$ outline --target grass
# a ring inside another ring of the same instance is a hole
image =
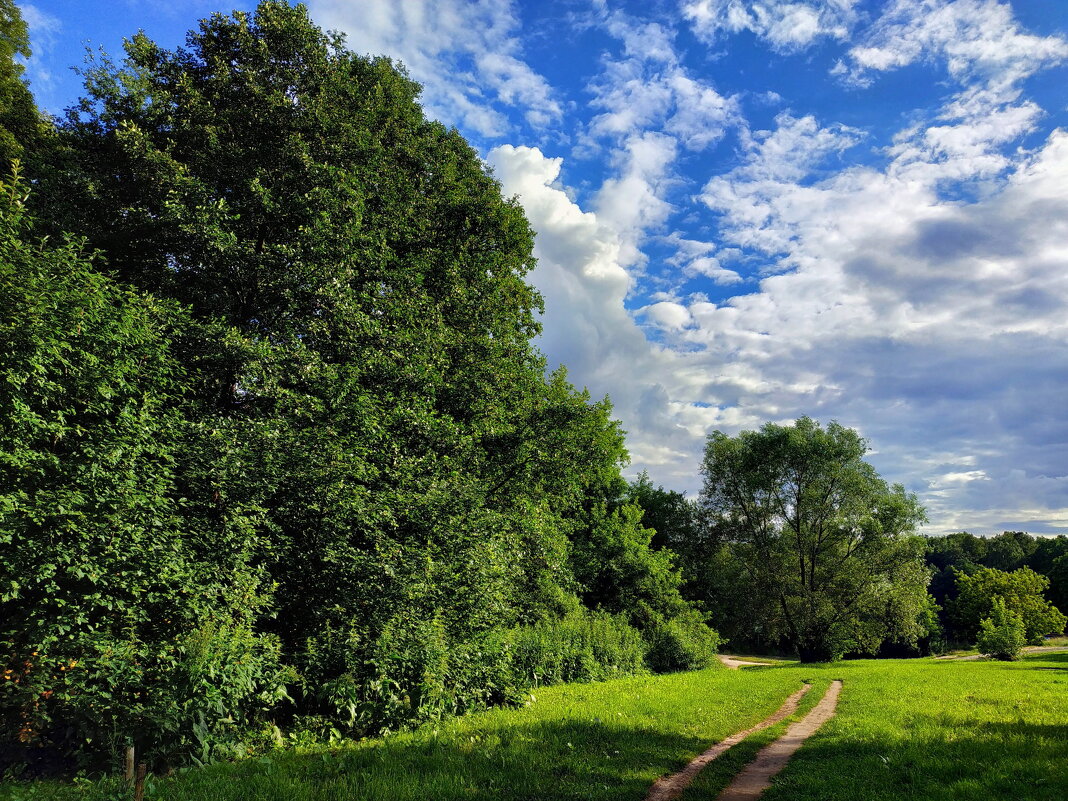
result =
[[[400,735],[331,749],[278,752],[270,757],[191,770],[153,782],[146,797],[166,801],[353,801],[477,800],[524,801],[640,801],[657,776],[677,770],[711,743],[767,717],[804,679],[814,684],[795,718],[815,704],[834,677],[845,681],[838,715],[805,744],[765,796],[766,801],[858,799],[1063,801],[1068,795],[1068,775],[1061,769],[1068,756],[1068,654],[1047,653],[1027,657],[1019,663],[894,660],[846,662],[825,666],[784,665],[735,671],[721,670],[540,689],[530,707],[489,712]],[[755,735],[711,764],[686,794],[685,801],[709,801],[763,745],[785,731],[785,723]],[[102,782],[83,788],[53,784],[0,786],[0,799],[24,798],[90,801],[130,797],[118,784]]]
[[[408,733],[343,747],[302,752],[279,752],[270,757],[191,770],[152,784],[146,797],[171,801],[361,801],[449,801],[471,799],[616,801],[642,798],[658,776],[679,769],[710,744],[771,714],[801,684],[801,674],[761,675],[765,669],[742,673],[715,668],[695,673],[625,679],[596,684],[560,686],[535,690],[536,700],[527,708],[490,711]],[[53,784],[38,785],[35,799],[110,799],[117,785],[104,782],[83,791]]]
[[[872,661],[826,666],[823,671],[845,681],[837,714],[795,757],[764,797],[765,801],[826,801],[904,799],[911,801],[949,801],[969,799],[1012,799],[1016,801],[1062,801],[1068,797],[1068,776],[1062,768],[1068,755],[1068,654],[1039,654],[1015,663],[992,662]]]

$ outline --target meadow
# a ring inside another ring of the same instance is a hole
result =
[[[642,799],[657,776],[676,770],[713,742],[766,717],[804,681],[813,685],[794,718],[813,706],[833,678],[845,682],[837,716],[804,746],[764,796],[767,801],[818,799],[1013,799],[1017,801],[1061,801],[1068,796],[1068,777],[1061,768],[1068,757],[1068,653],[1042,653],[1014,663],[917,660],[866,660],[802,666],[795,663],[737,671],[714,670],[535,689],[526,707],[490,711],[364,742],[279,751],[244,761],[189,769],[149,782],[145,798],[172,801],[350,801],[498,799],[505,801]],[[686,801],[712,800],[759,748],[782,733],[789,721],[754,735],[712,764],[683,795]],[[97,801],[131,797],[121,782],[112,779],[76,784],[0,785],[0,800],[43,799]]]

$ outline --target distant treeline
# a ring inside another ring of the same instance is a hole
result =
[[[214,15],[171,52],[136,34],[119,65],[99,56],[84,70],[86,96],[58,120],[36,112],[17,56],[28,54],[26,29],[12,0],[1,0],[0,147],[8,172],[0,191],[0,762],[108,768],[129,743],[157,766],[250,751],[285,736],[367,735],[522,697],[522,689],[545,683],[701,667],[713,661],[718,635],[683,595],[670,552],[657,550],[620,473],[628,455],[609,403],[576,389],[532,347],[541,299],[523,278],[534,265],[529,223],[457,132],[423,117],[416,85],[387,59],[357,56],[310,22],[305,8],[270,0],[248,14]]]
[[[989,569],[1024,576],[1032,572],[1044,578],[1044,597],[1059,610],[1068,611],[1068,536],[1035,536],[1027,533],[1007,531],[993,537],[980,537],[964,532],[936,537],[927,537],[926,560],[933,572],[929,590],[936,602],[945,610],[951,610],[959,595],[960,575],[975,576]],[[957,639],[967,639],[969,632],[951,614],[945,613],[942,617],[947,636]]]
[[[1044,635],[1064,632],[1068,607],[1068,539],[1007,532],[991,537],[977,537],[964,532],[941,536],[917,536],[910,525],[889,525],[878,510],[893,500],[913,524],[922,511],[910,507],[908,496],[874,486],[877,494],[849,512],[848,504],[832,503],[824,520],[817,513],[829,487],[843,485],[845,460],[833,458],[820,470],[818,454],[828,453],[836,440],[849,442],[856,436],[839,429],[834,437],[803,419],[791,427],[772,426],[722,441],[736,447],[750,440],[765,446],[754,454],[751,468],[730,472],[727,487],[737,492],[724,503],[723,465],[730,455],[717,454],[713,437],[706,455],[706,489],[695,500],[653,484],[646,474],[630,485],[631,498],[644,509],[643,523],[656,531],[652,546],[672,550],[684,576],[682,594],[703,609],[733,649],[795,654],[807,648],[823,658],[850,655],[916,656],[938,652],[952,645],[973,645],[1001,599],[1008,614],[1018,616],[1020,643],[1040,643]],[[796,470],[784,469],[775,449],[797,451]],[[795,621],[811,621],[814,634],[806,636]],[[781,446],[773,444],[786,433],[798,441]]]

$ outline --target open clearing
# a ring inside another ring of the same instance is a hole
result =
[[[789,665],[733,671],[720,667],[696,673],[547,688],[534,691],[536,699],[526,708],[493,711],[391,737],[328,749],[278,752],[237,763],[190,770],[151,784],[146,798],[170,801],[392,801],[480,799],[510,801],[642,801],[658,777],[679,771],[713,744],[768,717],[805,681],[813,686],[790,719],[752,735],[706,767],[682,796],[683,801],[712,801],[763,748],[783,734],[790,723],[813,707],[835,678],[846,682],[836,713],[792,758],[762,798],[768,801],[854,801],[858,799],[1064,801],[1068,793],[1068,653],[1038,653],[1016,663],[909,660],[854,661],[822,666]],[[108,780],[85,788],[0,784],[0,799],[113,799],[116,785]]]

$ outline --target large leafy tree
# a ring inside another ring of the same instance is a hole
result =
[[[140,34],[128,42],[123,66],[102,62],[87,70],[88,95],[62,124],[68,162],[48,182],[58,225],[86,234],[120,279],[188,305],[196,319],[211,323],[183,341],[183,360],[199,385],[202,420],[209,420],[217,457],[184,466],[201,519],[225,528],[234,548],[250,547],[264,530],[270,533],[269,561],[282,609],[275,626],[292,650],[322,626],[358,626],[361,640],[385,629],[396,608],[431,610],[448,605],[447,623],[478,628],[509,614],[509,565],[517,558],[508,531],[514,508],[504,491],[522,472],[525,445],[509,447],[508,435],[530,428],[521,415],[549,402],[539,357],[529,344],[539,300],[522,278],[531,265],[532,234],[517,204],[507,200],[459,134],[423,118],[416,86],[386,60],[358,57],[311,23],[304,7],[264,1],[253,14],[215,15],[188,37],[188,48],[167,52]]]
[[[541,299],[523,278],[533,266],[533,235],[516,200],[502,197],[499,185],[458,133],[423,117],[417,86],[387,59],[359,57],[312,24],[304,7],[266,0],[254,12],[212,16],[191,33],[184,48],[168,52],[141,34],[128,41],[121,65],[102,59],[85,69],[87,96],[61,121],[55,160],[39,175],[36,198],[56,231],[74,231],[104,253],[113,279],[183,306],[190,320],[173,338],[171,352],[186,376],[188,430],[194,441],[175,452],[173,470],[185,526],[195,537],[263,569],[274,587],[272,613],[259,619],[304,676],[303,710],[339,713],[366,730],[468,702],[441,689],[478,685],[490,649],[479,644],[493,630],[564,614],[585,590],[589,604],[616,608],[589,588],[603,586],[597,571],[574,578],[582,554],[618,541],[620,555],[647,572],[649,595],[677,588],[666,560],[651,557],[632,513],[603,508],[627,455],[609,407],[570,387],[562,370],[546,378],[544,361],[531,344]]]
[[[990,616],[996,600],[1000,598],[1009,612],[1021,616],[1026,640],[1034,644],[1040,642],[1045,635],[1063,633],[1067,621],[1065,615],[1043,596],[1050,585],[1049,579],[1026,567],[1009,572],[984,566],[971,574],[961,573],[957,575],[958,595],[950,606],[950,614],[958,629],[965,636],[973,640],[979,632],[982,620]]]
[[[248,554],[219,547],[190,527],[175,470],[178,453],[197,447],[185,409],[185,375],[171,350],[171,337],[189,322],[177,306],[120,286],[100,273],[77,241],[43,242],[31,235],[21,183],[0,184],[0,594],[1,743],[16,737],[22,744],[113,755],[129,739],[159,757],[203,753],[220,728],[240,726],[274,704],[264,696],[280,690],[276,643],[250,631],[261,602],[258,570],[248,562]]]
[[[14,160],[24,158],[27,148],[31,150],[45,135],[47,127],[38,111],[24,77],[25,69],[20,59],[30,58],[31,53],[27,26],[18,7],[13,0],[0,0],[0,169],[6,174]]]
[[[919,622],[926,608],[928,575],[922,559],[922,541],[912,533],[924,514],[915,497],[899,486],[889,487],[863,458],[867,445],[855,432],[832,422],[825,429],[805,416],[789,426],[771,424],[733,437],[717,431],[709,436],[703,465],[704,485],[700,498],[709,522],[731,548],[751,594],[772,618],[766,622],[769,629],[782,635],[805,661],[834,659],[849,650],[874,650],[884,639],[915,640],[922,632]]]

